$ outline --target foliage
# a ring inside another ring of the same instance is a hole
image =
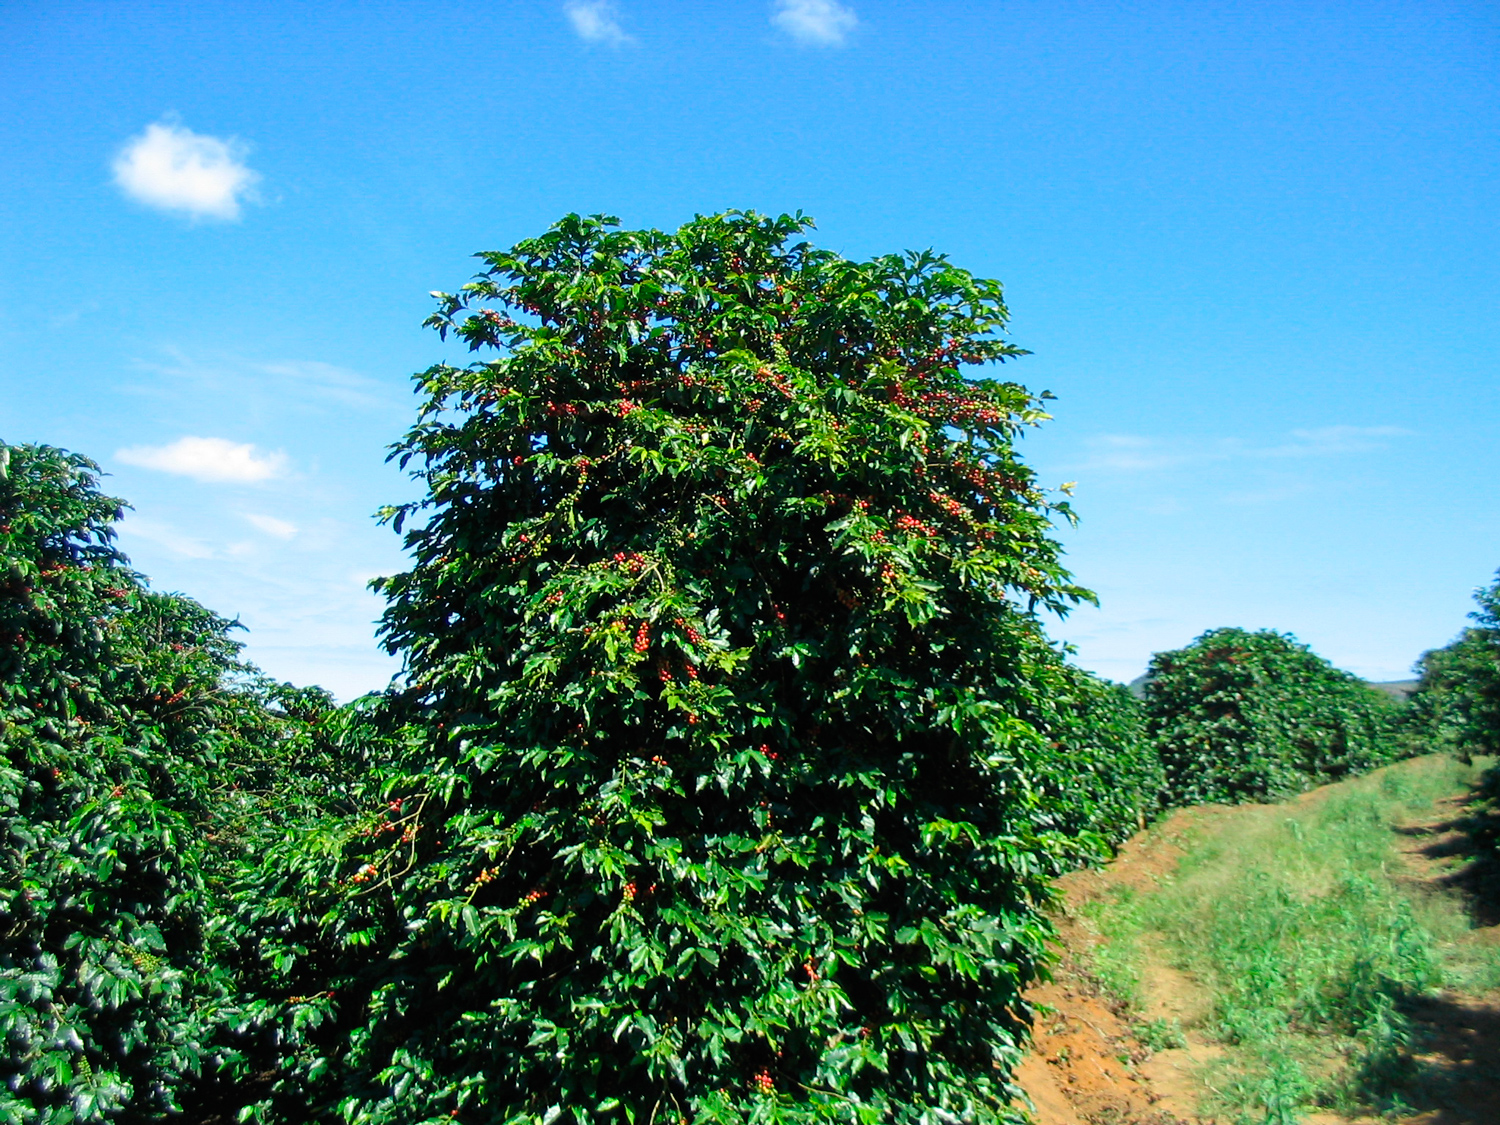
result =
[[[299,723],[268,705],[270,695],[290,700],[292,689],[261,684],[238,659],[231,623],[184,597],[152,592],[112,544],[122,503],[97,491],[98,467],[85,458],[45,446],[0,446],[0,927],[0,1042],[7,1082],[0,1090],[0,1121],[58,1125],[128,1116],[138,1121],[175,1108],[182,1090],[213,1056],[214,1021],[230,987],[213,958],[215,895],[206,874],[215,855],[227,860],[253,832],[257,785],[269,784],[273,759],[294,749]],[[330,701],[314,691],[300,693],[298,705],[316,712]]]
[[[441,304],[430,324],[491,355],[467,368],[441,364],[418,376],[425,407],[396,454],[428,487],[422,502],[388,510],[416,563],[387,581],[383,638],[406,662],[405,684],[369,716],[385,769],[363,793],[361,810],[273,851],[264,870],[261,955],[285,974],[285,990],[258,1001],[264,1018],[283,1004],[278,1088],[252,1111],[264,1120],[375,1122],[740,1121],[984,1122],[1010,1118],[1008,1077],[1025,1029],[1022,990],[1041,970],[1048,877],[1097,849],[1115,798],[1081,792],[1130,723],[1122,709],[1090,727],[1081,714],[1109,690],[1066,672],[1032,614],[1089,598],[1063,571],[1049,526],[1070,511],[1041,492],[1013,448],[1020,430],[1047,417],[1024,387],[959,371],[1021,353],[998,335],[1007,320],[1000,288],[927,253],[854,262],[799,242],[806,220],[735,213],[696,219],[675,233],[616,230],[613,220],[573,216],[509,251],[482,255],[487,271]],[[1056,759],[1071,744],[1097,758],[1073,776]]]
[[[1027,720],[1048,738],[1051,752],[1036,761],[1043,791],[1056,796],[1051,805],[1052,826],[1095,848],[1092,859],[1106,860],[1114,847],[1145,827],[1158,810],[1166,783],[1161,760],[1145,729],[1145,710],[1125,685],[1108,682],[1075,666],[1058,661],[1049,648],[1027,669],[1024,678],[1033,706],[1022,713]]]
[[[1411,701],[1413,731],[1435,748],[1444,748],[1465,757],[1500,753],[1500,572],[1491,586],[1474,591],[1479,608],[1469,615],[1475,623],[1447,646],[1424,653],[1416,667],[1421,679]]]
[[[1184,648],[1154,655],[1146,688],[1147,729],[1162,759],[1170,804],[1275,800],[1389,762],[1398,754],[1394,731],[1397,705],[1353,675],[1335,668],[1286,633],[1223,628],[1208,631]]]

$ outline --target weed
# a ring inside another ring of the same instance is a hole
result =
[[[1163,1050],[1184,1048],[1187,1043],[1180,1021],[1176,1019],[1159,1018],[1133,1025],[1132,1031],[1136,1039],[1152,1050]]]
[[[1137,939],[1142,929],[1139,895],[1127,888],[1121,888],[1108,899],[1090,903],[1083,909],[1083,918],[1103,940],[1093,948],[1089,958],[1089,970],[1103,989],[1132,1008],[1140,1008],[1142,1001],[1141,982],[1138,969],[1143,957],[1137,946]]]

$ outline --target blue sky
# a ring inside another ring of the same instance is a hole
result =
[[[57,444],[95,456],[133,507],[121,540],[140,570],[248,625],[249,655],[276,677],[326,684],[344,698],[382,685],[395,667],[374,645],[368,577],[402,567],[397,541],[370,514],[414,489],[382,458],[414,415],[409,374],[461,353],[420,328],[434,289],[456,287],[473,272],[472,252],[508,246],[570,211],[617,213],[628,225],[674,227],[695,213],[736,207],[814,215],[819,243],[852,256],[930,246],[1007,285],[1015,342],[1034,351],[1007,374],[1058,395],[1054,421],[1025,439],[1026,455],[1048,485],[1076,479],[1081,526],[1064,534],[1075,572],[1103,601],[1053,628],[1091,669],[1128,680],[1158,651],[1220,624],[1291,631],[1336,662],[1372,679],[1392,679],[1463,626],[1471,591],[1500,567],[1500,236],[1500,9],[1487,2],[902,3],[877,0],[526,2],[454,7],[397,3],[11,2],[0,20],[0,439]]]

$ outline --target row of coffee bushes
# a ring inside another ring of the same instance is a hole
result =
[[[1167,803],[1268,798],[1389,760],[1394,721],[1364,689],[1284,636],[1219,632],[1158,660],[1146,704],[1069,664],[1039,617],[1094,598],[1066,570],[1053,528],[1074,513],[1019,457],[1018,435],[1047,418],[1044,398],[997,374],[1015,356],[1001,287],[930,252],[851,261],[805,242],[809,219],[731,212],[698,217],[676,232],[619,230],[616,219],[573,215],[506,251],[481,255],[485,273],[439,301],[429,324],[484,357],[419,374],[420,416],[393,454],[424,486],[422,499],[383,512],[408,547],[411,569],[376,584],[387,600],[379,638],[406,670],[391,690],[350,707],[266,680],[241,661],[230,623],[185,598],[155,594],[112,546],[120,503],[99,493],[95,465],[48,447],[0,447],[0,1071],[0,1121],[47,1125],[106,1121],[420,1123],[1013,1123],[1011,1074],[1027,1040],[1026,990],[1046,965],[1052,879],[1106,853]]]
[[[1431,743],[1433,749],[1445,749],[1463,758],[1500,754],[1500,573],[1492,584],[1475,592],[1476,610],[1469,615],[1473,624],[1466,628],[1449,645],[1425,653],[1418,663],[1419,683],[1412,699],[1413,727]]]
[[[9,1080],[0,1090],[0,1114],[29,1125],[210,1114],[255,1104],[268,1119],[296,1117],[317,1080],[365,1033],[339,994],[368,992],[360,1006],[379,1005],[393,935],[410,935],[435,961],[465,962],[464,938],[439,940],[401,904],[396,884],[418,854],[412,838],[433,803],[453,806],[443,821],[452,832],[491,831],[467,822],[462,801],[409,772],[429,741],[395,695],[337,709],[323,692],[270,682],[240,660],[231,624],[183,596],[154,593],[112,545],[121,503],[100,493],[92,462],[45,446],[0,447],[0,801],[4,810],[0,889],[0,1030]],[[1283,634],[1220,628],[1153,660],[1143,700],[1069,664],[1035,635],[1017,644],[1009,692],[1035,849],[1027,859],[1046,875],[1102,857],[1166,806],[1276,799],[1434,745],[1487,754],[1496,748],[1496,589],[1482,593],[1476,624],[1449,647],[1425,655],[1420,689],[1406,710]],[[463,907],[483,902],[490,864],[474,879],[455,869],[458,930],[473,924]],[[549,895],[544,874],[524,898]],[[634,878],[635,896],[663,895]]]
[[[1500,573],[1490,585],[1474,591],[1477,608],[1469,615],[1472,622],[1449,645],[1425,653],[1418,664],[1420,679],[1412,700],[1411,726],[1415,734],[1436,749],[1445,749],[1467,761],[1475,757],[1500,755]],[[1493,852],[1500,851],[1500,763],[1488,769],[1481,782],[1481,805],[1473,810],[1472,830],[1477,843]]]
[[[0,1065],[0,1120],[36,1125],[79,1122],[232,1119],[243,1110],[266,1120],[308,1121],[333,1112],[358,1081],[378,1108],[392,1082],[358,1061],[374,1025],[398,1056],[416,1030],[382,1004],[415,962],[442,977],[476,957],[476,909],[488,911],[504,851],[489,817],[472,815],[477,791],[500,783],[495,763],[466,767],[457,793],[455,763],[431,758],[442,717],[413,718],[411,687],[338,708],[324,692],[271,682],[241,659],[234,624],[184,596],[154,592],[113,544],[124,502],[100,492],[97,464],[51,446],[0,446]],[[953,948],[960,965],[973,941],[1004,961],[1038,957],[1046,926],[1035,910],[1051,875],[1104,855],[1155,809],[1161,771],[1142,739],[1140,710],[1128,693],[1070,665],[1037,632],[1012,626],[1000,651],[1009,654],[996,773],[1013,785],[1005,860],[1026,875],[1005,931],[979,928]],[[769,879],[765,911],[790,910],[814,888],[790,878],[801,861],[786,845],[792,796],[747,805],[762,837],[724,845]],[[842,786],[871,784],[877,807],[891,779],[850,758],[841,781],[819,781],[809,754],[762,746],[737,784],[776,794],[762,779],[783,771],[826,791],[806,814],[828,818]],[[929,776],[913,774],[913,855],[931,846],[920,833],[953,831],[950,848],[976,856],[959,809],[935,801],[946,754],[940,747]],[[639,929],[621,956],[656,942],[667,917],[667,889],[646,884],[637,866],[626,897]],[[402,903],[421,860],[428,897],[459,896],[451,927]],[[524,898],[552,899],[546,850]],[[816,981],[843,956],[837,944],[799,971]],[[602,991],[657,988],[642,970]],[[703,934],[696,941],[705,965],[725,951]],[[892,964],[906,961],[907,936],[890,936]],[[878,882],[888,862],[876,848],[865,858]],[[635,780],[648,795],[660,786],[649,767]],[[873,809],[859,798],[848,809],[854,826]],[[700,810],[709,804],[700,788],[685,798]],[[982,872],[956,865],[951,876],[978,879]],[[597,825],[601,809],[580,806],[580,814]],[[525,796],[500,787],[486,801]],[[907,830],[894,820],[881,829],[891,838]],[[475,875],[464,856],[488,857]],[[994,815],[978,803],[963,816]],[[411,945],[395,964],[390,946]],[[715,1111],[733,1118],[732,1098]]]
[[[1466,759],[1500,753],[1500,580],[1477,591],[1473,623],[1447,646],[1424,653],[1417,665],[1419,679],[1406,705],[1333,666],[1288,635],[1232,629],[1212,629],[1184,648],[1155,655],[1144,684],[1143,732],[1158,754],[1163,774],[1162,802],[1166,805],[1273,800],[1374,768],[1406,755],[1448,751]]]
[[[1171,806],[1275,800],[1392,762],[1403,753],[1403,711],[1391,697],[1337,668],[1290,636],[1276,632],[1221,628],[1208,631],[1182,649],[1154,655],[1144,691],[1145,734],[1159,756],[1164,774],[1163,803]]]
[[[113,545],[122,503],[98,491],[98,469],[89,459],[45,446],[0,446],[0,972],[0,1120],[28,1125],[155,1118],[180,1111],[184,1097],[218,1072],[232,1050],[230,1029],[241,994],[233,965],[235,873],[289,825],[322,816],[354,767],[340,745],[330,696],[270,681],[239,660],[234,624],[185,597],[153,591]]]

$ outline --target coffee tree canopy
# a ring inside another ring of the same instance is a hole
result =
[[[479,354],[467,367],[443,363],[419,376],[422,416],[394,454],[427,486],[423,500],[387,510],[415,559],[411,570],[385,581],[384,642],[406,659],[404,686],[387,697],[384,724],[399,767],[362,815],[280,857],[284,909],[317,921],[327,961],[287,944],[301,1015],[270,1115],[307,1113],[307,1097],[350,1122],[987,1121],[1004,1118],[1026,1013],[1021,994],[1043,958],[1046,879],[1090,844],[1082,784],[1111,784],[1106,771],[1069,773],[1041,716],[1073,711],[1048,703],[1039,684],[1063,665],[1033,616],[1090,597],[1062,569],[1050,522],[1071,513],[1039,488],[1014,448],[1021,429],[1047,418],[1032,393],[974,372],[1022,353],[1004,339],[1001,289],[928,252],[854,262],[802,242],[806,219],[733,213],[696,219],[671,235],[574,215],[509,251],[481,255],[486,271],[455,294],[440,293],[431,325]]]

